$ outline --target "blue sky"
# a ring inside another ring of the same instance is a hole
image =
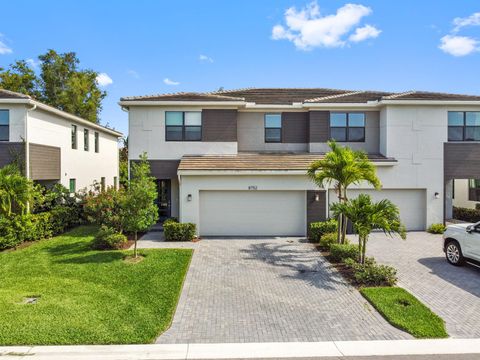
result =
[[[425,90],[480,94],[479,70],[480,60],[480,3],[468,0],[444,1],[384,1],[361,0],[352,2],[319,0],[315,3],[295,0],[219,1],[204,0],[200,1],[10,1],[2,3],[2,20],[0,24],[0,66],[5,66],[17,59],[31,59],[51,48],[61,52],[76,51],[82,66],[106,74],[113,82],[105,86],[108,93],[100,121],[127,133],[127,114],[121,111],[117,103],[121,96],[183,91],[204,91],[248,87],[319,87],[378,90]]]

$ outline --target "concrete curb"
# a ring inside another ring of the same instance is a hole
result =
[[[140,345],[91,345],[69,346],[14,346],[0,347],[0,358],[5,359],[21,359],[38,360],[55,359],[78,360],[94,359],[99,360],[129,360],[133,359],[154,360],[239,359],[272,358],[288,358],[368,356],[421,355],[460,354],[480,354],[480,339],[443,339],[441,340],[402,340],[380,341],[346,341],[312,342],[258,343],[191,344],[162,344]]]

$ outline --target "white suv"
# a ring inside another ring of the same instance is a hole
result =
[[[444,243],[444,250],[447,260],[450,264],[458,266],[463,264],[466,261],[470,261],[476,263],[480,263],[480,222],[473,224],[461,224],[449,225],[443,235]]]

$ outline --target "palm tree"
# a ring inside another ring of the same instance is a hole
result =
[[[336,203],[331,206],[331,209],[336,216],[342,214],[352,221],[355,230],[358,235],[359,247],[359,263],[364,264],[365,260],[366,246],[370,233],[375,229],[382,230],[385,234],[392,235],[396,233],[400,235],[402,239],[406,238],[405,228],[400,220],[398,207],[386,198],[378,202],[372,202],[371,197],[366,194],[360,194],[357,198],[341,203]]]
[[[30,180],[23,176],[17,166],[13,164],[9,164],[0,169],[0,214],[7,217],[11,216],[14,212],[24,213],[28,212],[28,205],[33,196],[33,184]]]
[[[365,181],[376,189],[380,189],[381,185],[380,181],[376,175],[376,169],[364,151],[359,150],[355,151],[348,147],[339,146],[334,140],[327,142],[331,150],[327,153],[323,159],[315,161],[311,164],[307,172],[308,176],[321,188],[325,184],[330,185],[332,182],[340,203],[348,201],[347,193],[347,189],[350,185],[359,183]],[[343,214],[339,214],[338,219],[338,242],[342,244],[345,240],[347,225],[347,218]]]

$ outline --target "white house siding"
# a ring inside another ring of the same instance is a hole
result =
[[[0,110],[9,110],[9,142],[22,142],[25,138],[25,123],[26,109],[25,105],[21,104],[6,104],[0,103]]]
[[[68,188],[70,178],[76,179],[76,186],[77,190],[85,188],[89,189],[95,180],[100,182],[101,177],[105,177],[106,186],[110,186],[114,185],[114,177],[118,177],[119,168],[118,147],[118,141],[117,137],[75,122],[45,111],[37,109],[29,112],[28,119],[28,136],[29,142],[44,145],[55,146],[61,148],[61,184]],[[71,124],[77,125],[77,149],[71,149]],[[83,131],[86,127],[89,131],[89,151],[84,151]],[[99,132],[99,153],[95,153],[94,142],[94,132]]]
[[[466,208],[475,209],[476,205],[480,203],[480,201],[473,201],[469,200],[469,188],[468,179],[455,179],[454,186],[454,193],[453,206]]]
[[[169,142],[165,141],[165,111],[201,111],[202,109],[198,107],[147,107],[149,106],[139,107],[131,106],[129,110],[129,159],[133,160],[138,159],[143,152],[146,152],[149,159],[180,159],[183,155],[214,154],[237,154],[237,142],[209,142],[197,141],[185,142],[181,141],[177,142]]]

